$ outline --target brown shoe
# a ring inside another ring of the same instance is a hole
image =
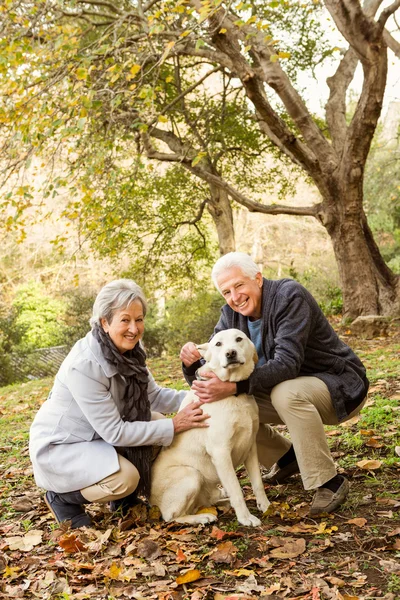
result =
[[[343,481],[337,491],[335,492],[327,488],[321,487],[317,489],[312,502],[309,513],[310,516],[317,516],[326,513],[330,513],[334,511],[343,503],[347,496],[349,491],[349,483],[347,479],[343,477]]]
[[[263,482],[271,485],[275,485],[284,483],[289,477],[300,472],[297,460],[295,460],[290,463],[284,467],[279,467],[278,463],[275,463],[267,474],[263,476]]]

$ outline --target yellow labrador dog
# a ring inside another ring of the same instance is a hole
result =
[[[153,464],[152,475],[151,504],[159,507],[164,520],[195,524],[207,523],[217,520],[213,513],[195,514],[200,507],[208,507],[228,497],[240,524],[247,526],[259,526],[262,522],[248,511],[235,470],[241,464],[245,464],[253,489],[259,510],[265,512],[269,505],[262,482],[257,453],[256,438],[259,425],[258,408],[253,396],[244,394],[205,404],[206,411],[210,416],[208,428],[197,428],[177,434],[170,446],[162,450]],[[229,329],[216,334],[209,343],[196,347],[207,362],[198,371],[213,371],[221,380],[235,382],[248,379],[258,358],[254,345],[242,331],[235,329]],[[192,390],[186,397],[181,408],[197,398]]]

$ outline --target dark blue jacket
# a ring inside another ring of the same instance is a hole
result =
[[[322,312],[313,296],[299,283],[291,279],[275,280],[264,279],[262,293],[262,330],[263,352],[268,362],[255,369],[248,381],[238,383],[238,393],[248,392],[257,396],[257,392],[267,393],[280,382],[302,376],[315,376],[324,381],[328,387],[339,422],[343,420],[360,404],[367,394],[369,384],[363,364],[351,348],[341,341]],[[214,333],[230,328],[240,329],[249,336],[247,318],[226,305],[221,308],[221,317],[215,328]],[[183,371],[189,384],[194,380],[194,369],[200,365],[194,365]]]

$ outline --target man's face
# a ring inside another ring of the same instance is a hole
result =
[[[245,275],[239,267],[231,267],[223,272],[217,279],[217,283],[220,291],[224,297],[228,305],[235,311],[247,317],[258,320],[261,316],[262,290],[263,281],[261,273],[258,272],[254,280]]]

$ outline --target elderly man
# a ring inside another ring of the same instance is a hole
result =
[[[256,369],[247,381],[237,383],[223,382],[210,372],[207,381],[195,381],[195,373],[200,364],[200,356],[194,343],[189,342],[182,347],[181,356],[185,376],[202,402],[212,402],[233,394],[250,393],[256,396],[261,424],[257,441],[260,462],[267,468],[273,467],[264,479],[269,484],[282,483],[293,474],[300,472],[305,490],[316,490],[310,509],[310,515],[315,516],[334,511],[344,502],[349,490],[348,480],[337,473],[325,436],[324,424],[333,425],[347,420],[359,412],[364,404],[369,384],[364,366],[356,355],[335,333],[313,297],[302,285],[292,279],[270,280],[263,278],[257,266],[248,255],[240,252],[232,252],[220,258],[212,269],[212,280],[227,302],[213,333],[230,328],[238,328],[248,335],[255,345],[259,359]],[[290,441],[275,431],[269,424],[283,424],[287,426],[290,436]]]

